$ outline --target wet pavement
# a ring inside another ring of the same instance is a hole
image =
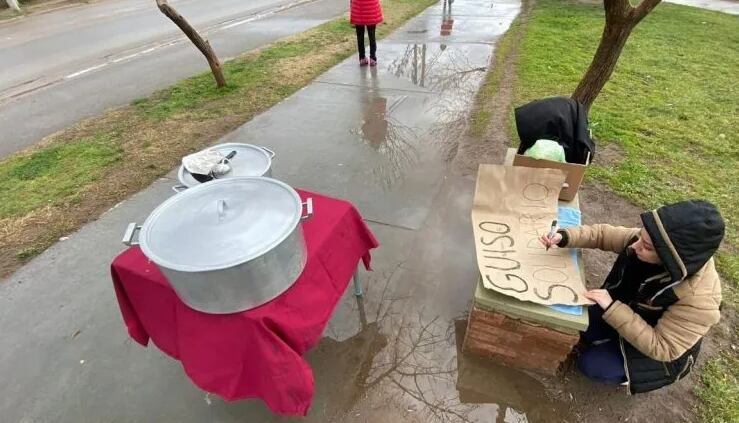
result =
[[[123,248],[118,241],[128,221],[143,221],[150,211],[171,194],[172,174],[122,204],[32,261],[0,286],[0,374],[6,383],[0,385],[0,415],[9,422],[166,422],[500,422],[574,421],[566,403],[559,402],[540,379],[463,355],[459,349],[477,276],[469,217],[475,180],[453,174],[448,168],[465,129],[470,106],[495,46],[491,43],[509,26],[521,6],[516,0],[494,2],[456,0],[450,12],[447,4],[438,3],[379,44],[379,68],[359,68],[355,56],[334,68],[313,83],[223,139],[265,145],[277,151],[273,174],[294,186],[351,200],[367,219],[382,246],[373,255],[374,272],[361,274],[366,297],[357,300],[348,289],[318,346],[307,356],[316,377],[316,395],[309,415],[305,420],[274,417],[258,399],[229,403],[203,393],[191,384],[179,365],[152,346],[145,349],[129,340],[122,323],[107,270],[110,262]]]
[[[432,199],[446,171],[444,166],[455,153],[457,140],[466,129],[466,112],[483,77],[492,48],[483,44],[462,45],[452,44],[445,47],[437,43],[418,44],[398,43],[382,43],[378,53],[379,66],[375,68],[359,68],[355,59],[342,63],[296,94],[226,137],[227,141],[265,144],[277,153],[273,168],[275,174],[290,184],[352,201],[368,220],[410,229],[418,229],[427,216]],[[306,153],[316,157],[307,160]]]
[[[672,3],[700,8],[735,15],[739,15],[739,2],[735,0],[666,0],[667,2]]]

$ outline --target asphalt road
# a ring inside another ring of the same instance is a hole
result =
[[[203,57],[171,21],[161,14],[152,0],[106,0],[96,3],[71,7],[0,24],[0,158],[32,145],[44,137],[85,118],[99,114],[109,108],[123,105],[170,85],[180,79],[209,69]],[[224,60],[289,35],[301,32],[347,12],[348,2],[344,0],[175,0],[170,3],[210,41],[220,58]]]

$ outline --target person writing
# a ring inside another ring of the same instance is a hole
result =
[[[634,229],[600,224],[562,229],[552,236],[545,235],[540,238],[543,245],[574,248],[595,248],[619,254],[601,289],[588,290],[586,297],[597,304],[590,306],[590,325],[582,337],[584,348],[577,360],[578,369],[590,379],[603,383],[628,385],[629,393],[648,392],[673,383],[689,373],[698,355],[702,337],[720,320],[721,284],[712,258],[723,238],[725,227],[722,217],[713,205],[705,201],[693,200],[665,206],[641,215],[642,229]]]
[[[360,66],[376,66],[377,62],[376,49],[377,51],[376,38],[376,26],[383,22],[383,14],[380,0],[351,0],[350,15],[350,23],[355,26],[358,48]],[[369,59],[366,58],[365,43],[365,35],[364,37],[365,27],[369,38],[370,50],[370,55]]]

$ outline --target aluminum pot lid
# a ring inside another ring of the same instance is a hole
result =
[[[146,220],[141,230],[139,241],[144,254],[159,266],[185,272],[196,272],[229,268],[243,263],[265,254],[278,245],[296,229],[302,215],[302,203],[296,191],[283,182],[264,177],[242,177],[217,180],[196,186],[170,198],[156,208]]]
[[[215,150],[221,153],[225,156],[231,152],[236,150],[237,154],[228,162],[231,169],[228,173],[218,178],[222,179],[249,176],[262,176],[266,174],[271,166],[273,153],[261,147],[243,143],[226,143],[213,146],[209,150]],[[189,187],[192,187],[200,184],[181,164],[178,174],[181,183]]]

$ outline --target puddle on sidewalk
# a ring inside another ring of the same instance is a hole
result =
[[[455,154],[459,140],[467,130],[468,110],[485,73],[487,60],[491,51],[488,46],[448,46],[440,44],[391,44],[384,47],[380,55],[383,64],[378,68],[358,68],[348,63],[338,67],[323,77],[322,82],[350,80],[352,84],[366,89],[361,96],[361,119],[357,126],[348,130],[376,152],[379,160],[370,172],[378,184],[389,189],[404,179],[405,175],[421,160],[427,160],[429,150],[438,153],[439,161],[448,162]],[[423,97],[411,94],[414,90],[431,94]]]
[[[440,423],[496,423],[575,422],[567,403],[552,399],[541,382],[528,374],[464,354],[461,349],[466,323],[463,317],[449,320],[413,305],[415,298],[395,294],[399,287],[392,284],[405,284],[414,282],[398,279],[392,283],[392,274],[398,269],[388,269],[367,282],[371,288],[363,300],[347,295],[333,319],[327,335],[307,357],[315,374],[316,393],[310,413],[303,419],[272,416],[259,401],[246,401],[229,404],[213,397],[211,408],[215,419],[230,417],[229,421],[240,421],[237,416],[246,416],[243,421],[277,422],[300,421],[315,423],[393,423],[397,422]]]
[[[390,40],[439,42],[450,43],[468,42],[473,43],[491,43],[504,33],[520,10],[520,2],[515,0],[503,1],[476,1],[442,0],[417,19],[415,19],[391,35]]]
[[[540,378],[461,353],[461,346],[477,274],[474,251],[464,247],[472,243],[469,209],[473,196],[474,180],[448,176],[434,199],[429,216],[418,231],[410,231],[379,225],[371,225],[382,245],[373,256],[375,271],[362,274],[365,297],[359,300],[347,293],[337,309],[315,354],[311,354],[310,361],[315,370],[317,393],[309,420],[317,422],[458,422],[472,423],[574,421],[569,405],[546,378]],[[321,348],[343,344],[341,349]]]
[[[442,42],[422,42],[392,42],[379,44],[377,53],[378,67],[360,67],[356,61],[356,57],[341,63],[318,78],[319,82],[354,86],[376,90],[381,89],[389,89],[428,93],[433,92],[461,98],[472,98],[485,75],[493,47],[486,44],[446,44]]]
[[[557,421],[576,421],[570,414],[568,404],[551,399],[543,383],[528,374],[464,354],[461,349],[466,323],[463,317],[451,320],[418,306],[419,291],[403,286],[418,282],[390,276],[396,269],[377,276],[386,280],[384,287],[375,277],[368,285],[376,284],[363,301],[349,297],[342,307],[342,318],[332,321],[329,338],[323,340],[310,359],[315,370],[318,393],[314,409],[309,417],[309,421],[362,422],[459,422],[477,423],[500,422],[534,422],[551,421],[554,415]]]
[[[222,140],[264,145],[277,153],[273,166],[273,176],[294,186],[349,200],[359,208],[366,219],[409,229],[418,229],[428,214],[428,207],[467,127],[468,114],[476,91],[484,76],[492,48],[487,44],[443,46],[439,44],[381,44],[379,67],[361,67],[353,60],[347,60],[322,76],[319,83],[312,84],[273,108],[269,114],[260,115]]]

